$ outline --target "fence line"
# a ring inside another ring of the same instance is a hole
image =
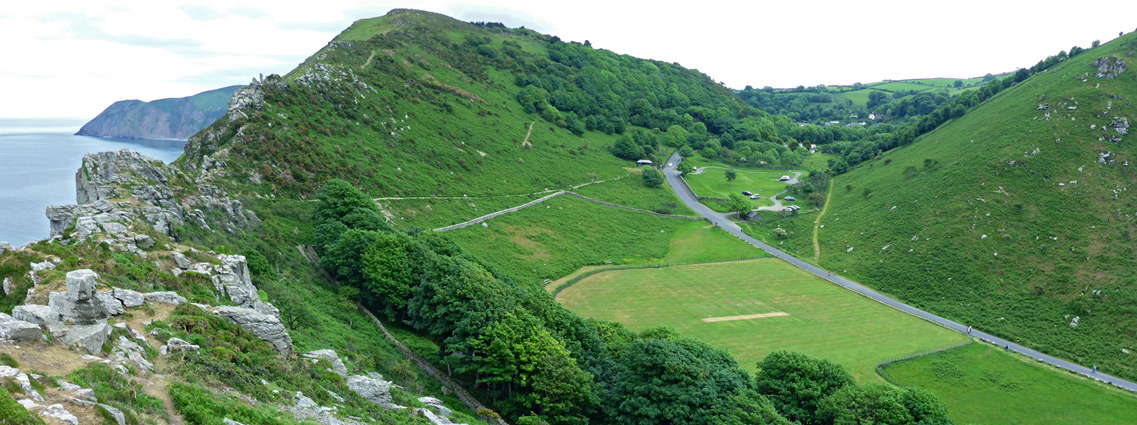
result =
[[[884,371],[884,367],[893,363],[910,359],[938,353],[949,350],[969,345],[975,342],[975,338],[970,338],[966,341],[943,347],[923,351],[916,353],[881,360],[876,367],[876,372],[889,383],[902,387],[907,387],[907,385],[901,383],[892,378],[888,373]]]
[[[674,263],[668,262],[649,264],[616,265],[588,271],[581,274],[558,286],[554,291],[552,295],[554,299],[565,289],[584,279],[603,272],[618,270],[631,270],[635,269],[664,268],[678,266],[710,264],[751,260],[766,258],[772,258],[769,256],[751,256],[749,257],[740,257],[733,259],[725,259],[696,262],[678,262]]]

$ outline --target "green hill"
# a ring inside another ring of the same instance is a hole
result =
[[[1078,55],[1009,88],[967,113],[920,137],[914,144],[888,152],[833,180],[831,200],[819,230],[820,265],[841,272],[923,308],[1062,357],[1132,379],[1136,377],[1137,321],[1133,308],[1137,295],[1137,258],[1133,250],[1136,204],[1129,190],[1137,179],[1131,163],[1137,150],[1123,129],[1137,117],[1132,103],[1137,93],[1137,76],[1131,68],[1112,78],[1098,78],[1099,57],[1129,65],[1137,48],[1137,36],[1131,34]],[[812,249],[802,226],[790,248],[807,258]]]
[[[230,97],[240,86],[230,86],[196,94],[188,97],[160,99],[148,102],[136,100],[126,100],[116,102],[83,126],[76,134],[89,136],[146,139],[186,139],[225,115]]]
[[[762,131],[770,137],[793,123],[747,107],[732,92],[701,73],[672,64],[620,55],[524,29],[510,29],[500,25],[475,25],[428,12],[396,9],[386,16],[358,21],[285,77],[270,76],[245,92],[250,107],[221,121],[189,142],[183,165],[197,170],[206,155],[226,163],[226,173],[257,193],[297,193],[307,197],[327,178],[345,178],[375,196],[491,195],[520,194],[622,176],[635,159],[666,159],[665,151],[687,144],[734,147],[734,140],[755,140]],[[609,153],[621,136],[632,146],[619,152],[624,160]]]

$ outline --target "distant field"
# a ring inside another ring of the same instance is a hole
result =
[[[786,190],[787,183],[778,181],[779,177],[787,175],[793,176],[795,172],[783,170],[758,170],[738,168],[733,168],[737,173],[737,178],[731,182],[726,181],[724,168],[710,168],[701,174],[690,174],[684,177],[694,193],[699,196],[722,198],[728,198],[730,194],[741,194],[745,190],[762,196],[760,200],[750,200],[751,205],[756,208],[762,206],[769,206],[774,204],[770,197]],[[798,202],[784,202],[785,205],[792,205]]]
[[[860,382],[878,380],[874,367],[881,359],[949,345],[963,341],[962,336],[844,290],[780,260],[769,258],[748,261],[602,272],[584,279],[563,291],[557,299],[568,308],[585,317],[619,321],[635,331],[662,324],[672,326],[681,333],[727,350],[745,367],[753,370],[757,362],[776,349],[795,350],[843,364]],[[787,316],[707,322],[702,319],[784,312]]]
[[[1137,397],[1091,381],[1041,366],[1021,356],[1003,353],[1000,349],[981,344],[973,344],[940,353],[891,364],[884,369],[895,381],[930,391],[949,406],[949,415],[956,423],[1009,424],[1129,424],[1137,422]]]
[[[697,215],[682,203],[665,180],[663,185],[657,188],[651,188],[644,186],[642,176],[637,172],[617,180],[611,180],[582,187],[572,190],[581,195],[595,199],[620,205],[662,213],[681,215]]]

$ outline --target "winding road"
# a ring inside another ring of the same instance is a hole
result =
[[[682,158],[675,153],[670,159],[664,173],[670,185],[682,201],[695,212],[705,217],[714,224],[741,239],[773,255],[815,275],[871,299],[931,322],[954,330],[961,333],[968,333],[968,326],[911,306],[879,293],[869,288],[801,260],[745,234],[739,226],[721,214],[698,202],[697,197],[682,178],[675,166]],[[1012,351],[1022,354],[1065,370],[1110,384],[1129,391],[1137,392],[1137,384],[1123,379],[1099,372],[1095,373],[1089,368],[1039,352],[972,328],[970,336],[1000,346],[1008,347]]]

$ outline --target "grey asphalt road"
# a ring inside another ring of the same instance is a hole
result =
[[[664,171],[669,184],[684,203],[697,213],[707,218],[714,224],[745,241],[777,257],[824,279],[871,299],[929,321],[962,333],[967,333],[968,326],[911,306],[881,294],[869,288],[805,262],[745,234],[739,226],[719,213],[698,202],[697,198],[676,169],[676,165],[682,159],[676,154],[669,159],[669,165]],[[1137,384],[1100,372],[1094,373],[1090,368],[1047,355],[973,328],[970,333],[972,337],[1000,346],[1008,347],[1012,351],[1022,354],[1062,369],[1068,370],[1137,393]]]

